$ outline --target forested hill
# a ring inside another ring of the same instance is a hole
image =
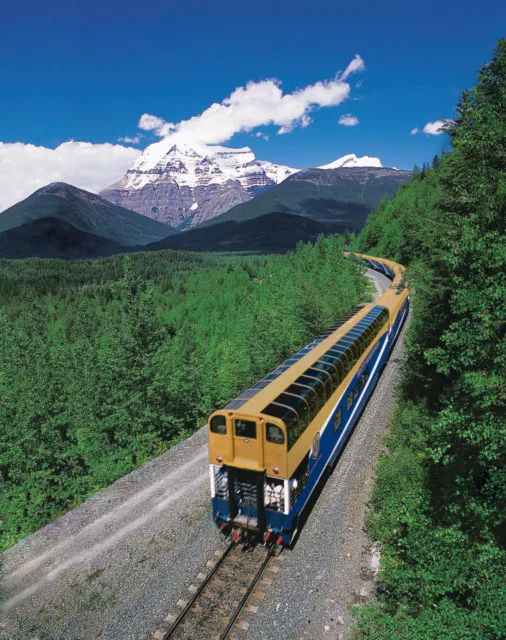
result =
[[[379,587],[379,603],[360,610],[358,626],[363,638],[389,640],[393,638],[483,640],[506,637],[506,314],[506,40],[500,40],[494,60],[480,70],[477,84],[460,96],[454,124],[448,125],[453,151],[433,160],[432,167],[416,172],[412,183],[403,187],[393,200],[384,202],[372,212],[355,248],[409,265],[407,275],[413,296],[413,311],[403,389],[388,440],[388,454],[381,459],[369,522],[370,535],[381,543],[384,569]]]
[[[367,281],[354,264],[343,257],[343,240],[336,236],[320,237],[314,245],[300,245],[294,253],[274,258],[209,257],[199,253],[163,251],[117,256],[91,261],[69,262],[48,259],[0,260],[0,551],[171,446],[204,424],[209,414],[226,403],[356,306],[367,288]]]

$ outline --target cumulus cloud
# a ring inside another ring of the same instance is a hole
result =
[[[87,142],[68,141],[54,149],[21,143],[0,143],[0,212],[28,196],[35,190],[51,182],[63,181],[93,192],[98,192],[121,177],[142,152],[137,149],[116,144],[94,144]]]
[[[118,141],[121,142],[133,144],[138,144],[140,141],[142,137],[141,135],[135,135],[137,136],[131,137],[127,136],[118,138]]]
[[[442,127],[447,122],[444,120],[438,120],[426,123],[423,129],[423,132],[430,135],[439,135],[443,133]]]
[[[357,53],[342,73],[329,80],[322,80],[289,93],[283,93],[279,79],[268,79],[238,87],[226,98],[219,103],[212,104],[200,114],[178,123],[168,122],[156,115],[144,113],[138,123],[139,130],[152,133],[161,138],[153,147],[180,142],[209,145],[226,142],[238,132],[253,132],[259,127],[276,125],[279,136],[288,133],[297,127],[308,127],[312,121],[310,115],[315,109],[337,106],[350,97],[351,88],[346,80],[351,74],[363,71],[365,67],[363,59]],[[64,181],[94,192],[99,191],[118,179],[127,171],[141,154],[141,150],[119,144],[97,144],[69,141],[54,149],[22,143],[0,143],[0,211],[26,197],[36,189],[55,181]],[[118,141],[128,144],[137,144],[144,134],[140,133],[134,137],[123,137]],[[258,137],[269,138],[261,131]]]
[[[338,123],[339,124],[346,126],[355,126],[359,124],[359,119],[351,114],[347,113],[349,114],[344,114],[339,118]]]
[[[429,122],[424,125],[423,129],[419,129],[418,127],[413,128],[410,132],[411,135],[415,135],[419,133],[424,133],[428,135],[440,135],[444,133],[443,128],[445,124],[453,122],[453,119],[439,119],[432,122]]]
[[[151,131],[160,137],[167,138],[174,142],[180,141],[213,145],[228,141],[235,134],[241,132],[249,132],[260,126],[274,125],[279,127],[277,133],[286,134],[298,126],[305,127],[311,123],[310,112],[317,108],[337,106],[350,96],[350,86],[345,80],[351,74],[365,69],[364,60],[357,54],[342,74],[330,80],[319,81],[291,93],[283,93],[278,79],[270,79],[248,83],[244,86],[238,87],[220,103],[214,103],[200,114],[176,124],[168,122],[155,115],[145,113],[141,117],[138,125],[142,130]]]

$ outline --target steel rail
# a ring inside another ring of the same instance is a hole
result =
[[[267,565],[274,554],[274,550],[270,549],[266,557],[242,599],[232,615],[224,631],[220,636],[220,640],[226,640],[228,637],[237,619],[252,593],[255,587],[262,575]]]
[[[233,541],[224,552],[210,572],[200,585],[195,593],[182,610],[173,623],[171,627],[164,636],[162,640],[169,640],[178,628],[205,588],[211,581],[213,577],[225,560],[228,555],[237,544]]]

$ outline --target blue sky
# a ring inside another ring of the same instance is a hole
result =
[[[269,140],[243,132],[222,143],[231,146],[251,146],[257,157],[297,167],[317,166],[348,153],[379,156],[385,165],[411,169],[449,146],[445,136],[410,135],[410,130],[441,118],[451,117],[460,91],[474,83],[478,68],[493,56],[493,48],[506,24],[506,3],[494,2],[424,3],[363,1],[359,3],[319,2],[257,2],[238,7],[236,2],[207,3],[133,2],[50,0],[46,2],[3,3],[0,45],[0,142],[30,144],[51,148],[70,140],[113,144],[123,137],[143,133],[138,149],[158,139],[152,132],[140,132],[136,124],[145,112],[175,123],[201,113],[214,102],[222,102],[236,87],[277,77],[285,94],[334,77],[359,53],[367,68],[346,78],[351,87],[350,98],[336,106],[310,109],[310,126],[295,126],[290,133],[276,136],[279,126],[257,127]],[[359,124],[350,128],[338,124],[339,117],[349,112],[358,118]],[[0,155],[0,167],[5,172],[6,160]]]

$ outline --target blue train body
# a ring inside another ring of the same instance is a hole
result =
[[[409,300],[407,296],[392,325],[376,342],[351,380],[322,427],[316,435],[301,473],[294,479],[284,480],[283,499],[276,509],[265,508],[264,519],[264,530],[273,531],[286,546],[291,543],[299,528],[299,522],[313,493],[318,485],[326,469],[333,464],[342,450],[374,388],[383,366],[391,351],[400,331],[409,309]],[[217,479],[221,471],[217,475],[211,464],[211,483],[213,491],[212,505],[215,522],[218,526],[223,527],[230,521],[230,497],[220,497],[217,487]],[[258,522],[259,513],[254,501],[241,503],[241,516],[246,524],[250,521]],[[393,271],[385,265],[381,265],[385,268],[378,269],[393,279]],[[263,507],[263,486],[258,497]],[[266,484],[277,479],[271,476],[266,476]],[[369,265],[376,269],[380,263]]]

